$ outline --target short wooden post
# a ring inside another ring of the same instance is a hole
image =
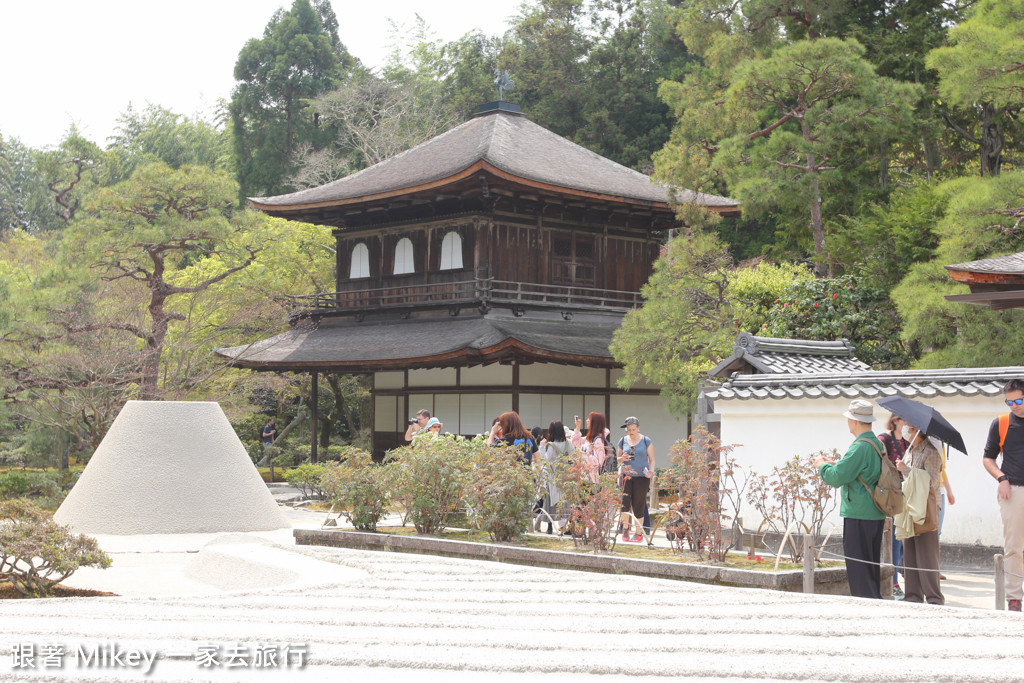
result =
[[[1005,590],[1004,567],[1004,556],[1001,554],[994,554],[995,608],[997,610],[1005,610]]]
[[[880,582],[880,593],[883,598],[891,598],[893,594],[893,589],[896,575],[896,571],[893,565],[892,548],[892,536],[894,532],[892,517],[885,520],[882,540],[881,555]]]
[[[803,536],[803,592],[814,594],[814,574],[815,562],[812,535],[806,532]]]

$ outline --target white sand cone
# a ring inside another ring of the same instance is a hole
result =
[[[71,492],[55,514],[53,519],[79,533],[123,535],[266,531],[290,527],[219,405],[213,402],[128,401],[116,419]]]

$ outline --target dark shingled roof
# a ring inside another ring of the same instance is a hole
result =
[[[740,333],[733,348],[733,354],[709,372],[710,377],[726,377],[738,372],[742,374],[772,374],[843,373],[871,370],[869,366],[855,357],[853,345],[844,339],[836,341],[814,341],[778,338],[760,337],[745,332]]]
[[[403,153],[331,183],[285,195],[249,199],[255,207],[273,213],[283,213],[287,208],[349,204],[427,187],[443,185],[460,180],[482,168],[527,184],[600,195],[613,200],[669,205],[666,188],[654,183],[649,177],[590,151],[532,122],[523,115],[496,111],[472,119]],[[737,203],[730,199],[686,190],[680,193],[677,201],[693,201],[709,208],[736,209]]]
[[[441,367],[482,364],[512,358],[595,365],[611,367],[616,365],[608,349],[613,332],[621,325],[622,316],[613,314],[577,314],[571,321],[564,320],[559,312],[531,311],[520,317],[507,310],[495,309],[485,314],[464,312],[453,318],[444,313],[403,319],[395,316],[385,316],[359,321],[349,318],[325,318],[303,330],[301,325],[287,332],[251,345],[217,349],[216,354],[237,366],[269,370],[325,370],[333,368],[360,371],[393,367]]]

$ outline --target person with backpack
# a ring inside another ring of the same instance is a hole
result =
[[[653,443],[650,438],[640,433],[638,418],[632,416],[626,418],[622,426],[627,432],[618,442],[616,452],[622,475],[622,503],[620,524],[622,528],[622,541],[627,542],[643,542],[645,538],[641,528],[652,476],[655,468],[655,457]],[[630,536],[631,514],[635,521],[636,532],[634,536]]]
[[[822,456],[815,458],[814,465],[825,483],[840,489],[840,514],[843,519],[843,552],[846,559],[847,576],[851,596],[881,600],[880,583],[880,557],[885,515],[876,505],[871,493],[878,481],[881,471],[881,459],[884,455],[883,447],[873,432],[871,423],[875,421],[872,404],[855,398],[844,413],[849,431],[856,438],[838,463]]]
[[[885,448],[889,460],[895,466],[898,461],[902,459],[909,445],[907,441],[902,438],[901,431],[906,421],[892,413],[887,422],[887,431],[879,434],[878,438]],[[892,561],[894,566],[893,583],[893,597],[901,600],[905,594],[899,584],[898,578],[900,574],[905,574],[903,567],[903,541],[897,539],[895,531],[895,524],[893,524],[891,537],[892,553]]]
[[[492,427],[486,443],[489,446],[499,442],[512,446],[518,451],[517,460],[528,467],[532,464],[533,454],[537,452],[538,447],[531,434],[524,426],[518,414],[513,410],[500,415]]]
[[[1024,586],[1021,578],[1024,574],[1024,473],[1024,379],[1011,379],[1003,388],[1005,402],[1011,411],[992,421],[983,453],[983,463],[986,470],[997,482],[997,499],[1003,524],[1004,542],[1005,591],[1009,611],[1021,611],[1021,601],[1024,596]],[[1002,453],[1002,461],[997,464],[996,459]]]

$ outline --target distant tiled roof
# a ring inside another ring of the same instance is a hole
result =
[[[1019,253],[945,266],[946,269],[953,271],[964,271],[982,273],[1017,275],[1024,275],[1024,251]]]
[[[760,337],[744,332],[739,335],[733,349],[733,354],[709,372],[709,376],[723,378],[738,372],[742,374],[794,374],[855,372],[870,370],[869,366],[855,357],[853,345],[844,339],[836,341],[815,341],[764,337]]]
[[[853,373],[841,373],[757,375],[736,375],[723,383],[706,383],[703,394],[710,400],[853,398],[873,399],[894,395],[924,399],[946,396],[985,396],[992,397],[1001,395],[1005,382],[1014,378],[1024,378],[1024,365],[1012,367],[890,371],[865,371]]]
[[[559,312],[533,311],[518,317],[506,310],[495,309],[486,314],[464,312],[455,318],[444,313],[404,319],[396,315],[358,321],[350,318],[325,318],[305,329],[301,325],[285,333],[245,346],[217,349],[217,355],[240,367],[269,370],[364,369],[391,367],[439,367],[480,364],[510,358],[514,354],[526,359],[610,366],[616,365],[608,349],[614,331],[621,324],[622,316],[614,314],[582,314],[565,321]]]
[[[254,198],[250,200],[257,208],[273,213],[292,207],[325,206],[347,204],[432,185],[440,185],[473,172],[483,164],[511,176],[544,186],[551,186],[601,195],[612,199],[669,204],[666,187],[655,183],[647,176],[594,153],[532,122],[524,116],[503,111],[495,111],[472,119],[430,140],[387,160],[328,184],[280,196]],[[693,201],[706,207],[737,208],[737,202],[728,198],[686,190],[678,196],[677,201]]]

